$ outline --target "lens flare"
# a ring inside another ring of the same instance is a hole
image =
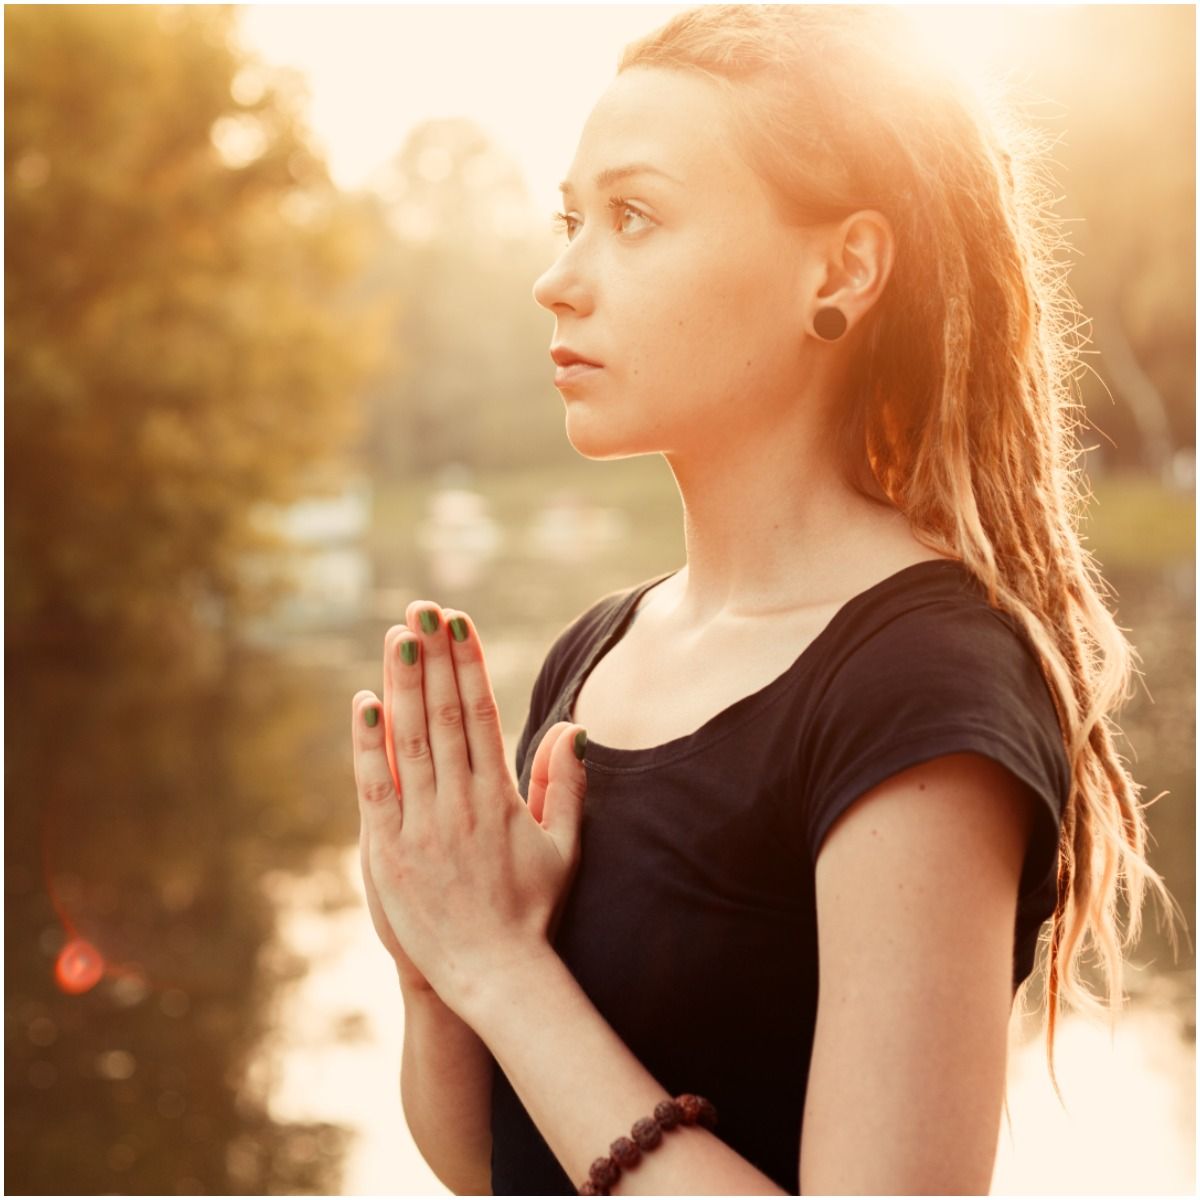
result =
[[[60,989],[67,994],[75,995],[90,991],[105,975],[105,962],[102,954],[94,945],[82,938],[73,938],[66,943],[58,954],[55,965],[55,979]]]

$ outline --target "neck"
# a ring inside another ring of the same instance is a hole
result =
[[[717,623],[786,615],[816,605],[840,602],[886,575],[889,561],[903,567],[921,550],[899,511],[858,494],[839,475],[834,455],[813,436],[786,436],[776,427],[758,436],[731,437],[716,453],[666,455],[682,500],[687,563],[673,582],[670,618],[675,629],[697,629]]]

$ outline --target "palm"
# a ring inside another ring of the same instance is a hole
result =
[[[416,989],[431,989],[429,983],[405,952],[393,929],[373,880],[369,864],[370,859],[368,837],[365,827],[360,827],[360,864],[368,906],[377,935],[385,948],[394,960],[403,983]],[[553,746],[559,735],[565,732],[565,728],[553,728],[540,742],[536,752],[529,785],[528,810],[535,820],[541,825],[544,812],[546,792],[553,778],[550,765]],[[577,864],[578,846],[566,852],[569,867],[562,879],[558,901],[550,928],[552,938],[561,916],[562,902]],[[510,774],[510,782],[515,792],[517,787]],[[557,852],[561,855],[563,851],[560,847]]]
[[[444,619],[427,629],[422,619],[428,607],[414,601],[406,614],[406,626],[394,626],[384,641],[383,740],[374,747],[377,758],[364,754],[355,742],[355,775],[361,789],[365,771],[378,795],[381,788],[392,796],[388,814],[389,832],[369,833],[370,823],[364,820],[360,833],[360,864],[368,906],[377,936],[396,964],[402,985],[428,990],[433,985],[403,946],[406,942],[416,957],[426,963],[409,922],[417,917],[407,901],[397,910],[389,893],[386,906],[380,891],[390,892],[382,871],[384,841],[400,833],[404,790],[396,749],[397,739],[430,741],[431,731],[444,741],[447,732],[413,710],[414,682],[422,686],[414,698],[429,707],[431,695],[444,706],[456,698],[463,713],[456,743],[429,745],[430,750],[449,756],[452,776],[455,757],[471,776],[476,793],[494,795],[494,801],[510,806],[521,798],[500,739],[498,713],[493,712],[488,725],[475,731],[481,750],[478,763],[468,758],[465,730],[480,707],[495,709],[495,700],[481,651],[469,649],[448,656],[449,630]],[[533,894],[533,900],[553,899],[552,917],[556,917],[578,858],[578,806],[581,770],[576,759],[550,753],[571,726],[564,721],[547,732],[534,757],[528,794],[528,813],[535,819],[522,835],[526,848],[517,891]],[[423,633],[415,677],[413,660],[401,661],[401,640],[410,645],[419,627]],[[414,786],[436,794],[436,780],[417,774]],[[489,782],[481,787],[483,772]],[[467,623],[464,613],[455,618]]]
[[[419,989],[428,989],[430,985],[405,953],[393,930],[384,910],[369,868],[369,850],[366,829],[360,830],[360,863],[369,911],[378,937],[395,962],[403,984]]]

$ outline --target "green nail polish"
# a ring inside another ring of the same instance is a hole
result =
[[[408,665],[412,665],[416,663],[418,656],[418,648],[419,644],[416,639],[404,639],[401,643],[401,656],[404,662]]]
[[[465,641],[468,636],[468,629],[466,621],[461,617],[454,617],[449,620],[448,624],[451,632],[455,640],[459,642]]]
[[[584,759],[587,741],[587,735],[585,730],[580,730],[576,735],[574,739],[574,751],[577,758],[581,761]]]
[[[420,623],[424,631],[428,633],[436,632],[439,627],[439,618],[436,610],[422,610],[420,614]]]
[[[364,718],[368,727],[375,727],[378,721],[379,711],[376,706],[369,706],[364,711]]]

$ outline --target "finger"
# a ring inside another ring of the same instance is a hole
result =
[[[394,787],[384,748],[385,734],[381,705],[371,691],[359,691],[352,700],[352,739],[354,770],[361,820],[369,834],[388,841],[398,836],[402,825],[402,814],[398,795]]]
[[[560,722],[551,727],[542,738],[536,749],[531,769],[527,801],[528,807],[535,820],[542,824],[544,812],[544,801],[547,785],[549,781],[550,758],[557,740],[571,728],[568,723]]]
[[[586,769],[578,751],[586,746],[586,733],[581,726],[568,724],[548,755],[548,778],[544,800],[542,826],[552,837],[565,861],[574,864],[578,857],[579,837],[587,785]]]
[[[463,717],[471,770],[474,775],[497,780],[510,779],[498,708],[479,637],[469,617],[458,610],[444,609],[449,637],[449,645]]]
[[[406,615],[408,626],[420,638],[425,719],[437,793],[465,798],[471,774],[462,708],[452,662],[445,619],[438,605],[428,601],[414,601],[408,607]]]
[[[423,665],[420,639],[405,625],[395,625],[386,632],[384,642],[384,674],[389,683],[391,706],[386,715],[388,734],[393,750],[395,775],[410,819],[431,810],[436,791],[435,771],[428,738],[422,680]]]
[[[393,644],[397,633],[407,628],[402,625],[394,625],[385,634],[383,650],[383,669],[382,673],[384,693],[382,714],[385,731],[385,748],[388,762],[394,785],[403,801],[403,791],[396,760],[393,733],[393,693],[392,676],[389,668],[390,654],[394,649]]]

